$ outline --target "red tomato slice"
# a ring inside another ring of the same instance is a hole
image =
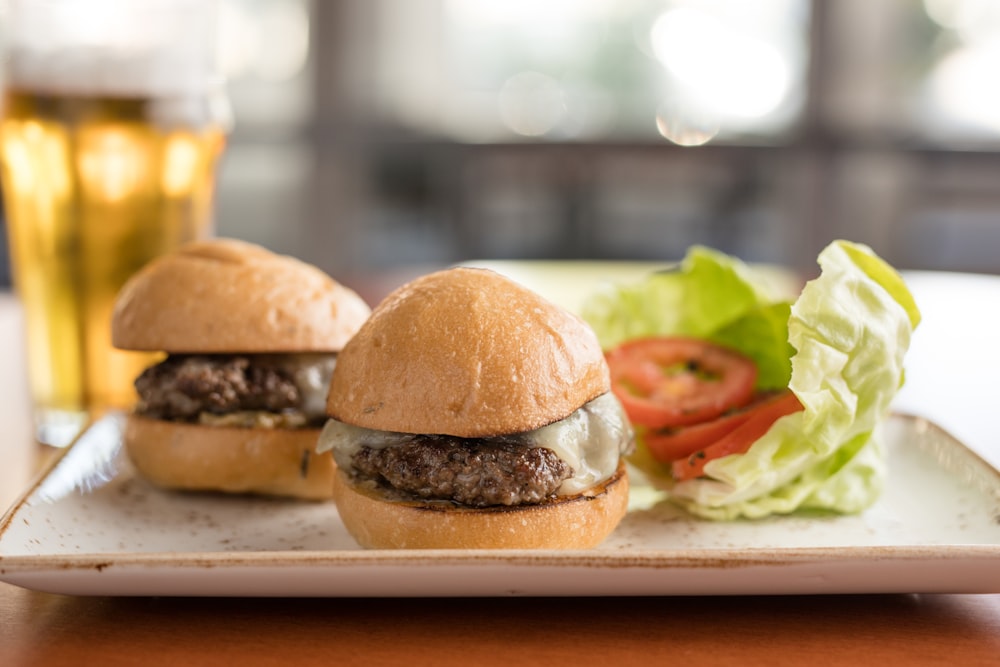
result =
[[[684,458],[710,445],[749,420],[757,409],[771,401],[778,400],[779,395],[772,393],[760,393],[750,403],[734,412],[727,413],[715,419],[697,424],[661,430],[649,430],[643,434],[643,440],[653,457],[660,462],[669,464],[678,459]]]
[[[651,428],[661,428],[694,424],[713,419],[732,409],[742,407],[752,399],[758,370],[752,360],[730,349],[701,340],[679,337],[633,339],[606,354],[611,374],[612,388],[632,422]]]
[[[705,463],[732,454],[745,453],[755,441],[764,435],[779,418],[803,409],[803,407],[793,392],[789,391],[772,400],[764,403],[749,412],[750,417],[745,422],[710,445],[672,463],[672,472],[675,479],[681,481],[703,476]]]

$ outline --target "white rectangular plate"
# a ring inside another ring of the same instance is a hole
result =
[[[363,551],[346,532],[332,503],[305,503],[203,494],[175,494],[157,490],[135,476],[119,445],[121,417],[108,417],[94,425],[0,520],[0,580],[27,588],[66,594],[125,595],[302,596],[483,596],[686,595],[934,592],[1000,593],[1000,474],[939,428],[920,418],[895,415],[883,426],[891,470],[884,495],[876,505],[860,516],[789,516],[757,521],[709,522],[688,517],[640,483],[634,485],[631,510],[614,534],[601,547],[587,551]]]

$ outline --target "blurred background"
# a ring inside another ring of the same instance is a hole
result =
[[[995,0],[419,0],[224,0],[221,51],[236,123],[221,169],[216,231],[301,257],[337,275],[409,265],[500,258],[677,259],[691,243],[704,243],[747,259],[812,268],[817,252],[834,237],[866,242],[898,267],[1000,273],[1000,2]]]

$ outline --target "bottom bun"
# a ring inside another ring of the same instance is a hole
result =
[[[338,471],[335,475],[333,491],[339,514],[349,533],[365,548],[389,549],[584,549],[597,546],[615,529],[627,511],[629,483],[625,466],[622,462],[613,477],[583,493],[536,505],[502,506],[474,508],[442,503],[387,500],[374,489],[353,484],[346,474]]]
[[[125,425],[124,445],[130,459],[139,473],[155,485],[168,489],[198,491],[218,491],[230,493],[250,493],[316,500],[329,499],[332,495],[332,482],[336,468],[330,453],[318,454],[314,451],[319,434],[319,429],[245,428],[191,424],[129,415]]]

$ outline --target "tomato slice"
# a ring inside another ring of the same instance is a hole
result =
[[[612,388],[632,422],[651,428],[661,428],[694,424],[716,418],[726,412],[746,405],[753,396],[758,369],[752,360],[732,350],[703,340],[681,337],[655,337],[630,340],[606,354],[611,376]]]
[[[780,394],[767,392],[756,395],[751,402],[742,408],[724,414],[712,420],[692,425],[663,429],[650,429],[643,434],[643,440],[654,458],[662,463],[669,464],[678,459],[686,457],[710,445],[749,420],[757,409],[769,402],[777,399]]]
[[[749,412],[739,411],[703,423],[680,427],[666,431],[651,430],[645,433],[644,441],[654,459],[664,463],[671,463],[678,459],[686,457],[711,444],[749,420]]]
[[[745,453],[755,441],[762,437],[779,418],[804,409],[794,392],[788,391],[783,393],[777,398],[763,403],[758,407],[748,412],[749,417],[745,422],[721,437],[710,445],[672,463],[672,472],[675,479],[681,481],[695,478],[704,475],[704,467],[709,461],[733,454]]]

